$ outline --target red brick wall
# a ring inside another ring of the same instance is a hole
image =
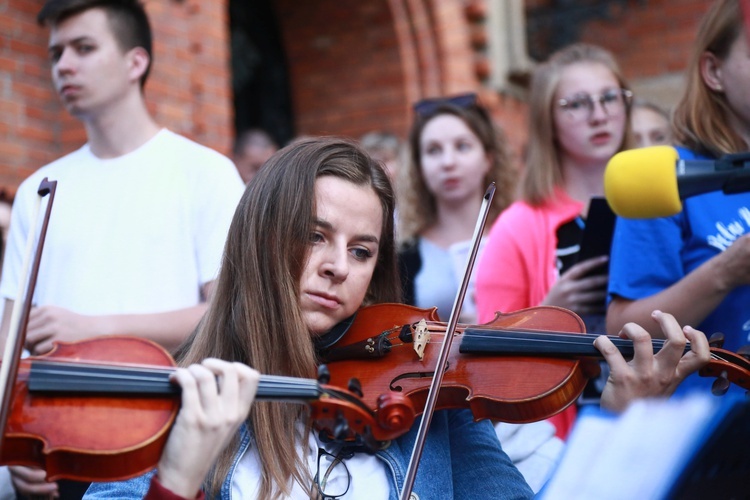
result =
[[[489,105],[501,126],[506,127],[516,149],[520,148],[524,127],[525,107],[513,98],[485,91],[475,71],[475,53],[471,45],[470,26],[465,13],[465,3],[460,0],[383,0],[361,1],[312,0],[302,3],[291,0],[278,0],[275,5],[287,54],[291,78],[292,96],[297,129],[300,135],[341,134],[356,137],[373,129],[386,129],[405,137],[411,120],[411,103],[420,98],[480,90],[484,102]]]
[[[147,101],[157,120],[172,129],[225,153],[229,151],[233,137],[227,23],[226,0],[146,0],[146,6],[151,18],[155,39],[155,65],[146,88]],[[36,25],[35,17],[43,2],[39,0],[9,0],[4,3],[0,17],[0,186],[14,186],[39,167],[81,145],[86,140],[82,125],[67,115],[52,88],[46,52],[48,31]]]
[[[405,131],[406,94],[397,38],[387,0],[360,1],[356,0],[312,0],[301,2],[294,0],[278,0],[275,4],[287,57],[291,81],[293,106],[297,132],[301,135],[341,134],[357,137],[370,130],[387,128],[401,134]]]
[[[231,84],[227,0],[146,0],[146,5],[154,29],[155,45],[155,60],[154,69],[146,88],[147,100],[158,122],[166,125],[175,131],[226,154],[230,152],[234,136]]]
[[[479,91],[518,154],[525,140],[525,104],[510,95],[501,95],[483,86],[475,63],[483,54],[472,42],[477,26],[476,17],[467,16],[467,9],[481,12],[483,0],[278,0],[274,1],[288,58],[296,126],[300,134],[336,134],[356,137],[371,129],[387,129],[404,136],[411,118],[410,104],[418,98],[472,90]],[[147,103],[160,123],[226,153],[233,139],[226,0],[145,0],[155,32],[155,66],[146,89]],[[39,166],[79,146],[85,139],[81,126],[65,114],[51,88],[45,47],[48,34],[33,22],[42,0],[5,0],[0,11],[0,185],[14,185]],[[583,40],[603,44],[617,55],[629,79],[652,79],[664,74],[678,74],[684,67],[695,28],[712,0],[651,0],[630,3],[610,21],[590,21],[582,32]],[[550,0],[527,0],[527,6],[548,4]]]
[[[21,0],[10,0],[0,16],[0,101],[0,185],[15,185],[39,166],[58,156],[62,151],[60,143],[61,130],[59,105],[50,85],[46,49],[46,35],[37,27],[34,19],[41,3]]]
[[[628,79],[659,76],[668,73],[683,71],[689,57],[691,45],[697,32],[697,28],[703,16],[712,4],[714,0],[649,0],[644,3],[631,2],[627,8],[615,13],[613,21],[597,21],[589,23],[582,32],[582,41],[599,44],[609,49],[615,53]]]

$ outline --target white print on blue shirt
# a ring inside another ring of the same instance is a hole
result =
[[[750,342],[750,318],[749,320],[745,321],[742,326],[742,330],[745,334],[745,342]]]
[[[726,250],[733,242],[746,233],[750,225],[750,209],[743,207],[737,210],[742,221],[735,219],[726,224],[721,222],[716,223],[717,234],[707,236],[707,242],[708,244],[722,251]]]

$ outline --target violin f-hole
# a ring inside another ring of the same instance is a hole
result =
[[[390,390],[398,392],[403,392],[403,387],[399,385],[395,385],[399,380],[410,379],[415,379],[426,378],[433,379],[435,372],[433,371],[422,371],[418,372],[411,372],[402,374],[392,379],[389,385]],[[450,366],[450,361],[446,365],[444,372],[448,370]]]

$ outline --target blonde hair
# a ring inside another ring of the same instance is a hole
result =
[[[480,141],[486,154],[491,157],[491,166],[484,180],[485,185],[495,181],[496,190],[488,217],[488,228],[497,217],[513,200],[516,187],[517,172],[511,165],[504,136],[499,129],[495,127],[489,114],[485,108],[477,103],[467,106],[456,105],[447,101],[434,107],[429,113],[416,115],[409,134],[409,159],[407,167],[402,169],[397,187],[399,199],[399,224],[398,233],[400,242],[413,242],[416,237],[436,222],[437,215],[436,200],[427,187],[422,172],[420,146],[421,135],[427,123],[438,116],[447,114],[455,116],[462,120]]]
[[[732,129],[727,119],[731,110],[725,94],[708,87],[701,74],[701,59],[707,51],[723,61],[728,55],[732,46],[742,32],[742,17],[738,0],[721,0],[715,2],[702,21],[700,26],[687,71],[687,83],[685,91],[674,113],[673,124],[677,142],[699,153],[717,156],[746,150],[748,146],[738,133]]]
[[[561,186],[563,182],[560,155],[556,140],[553,116],[555,95],[564,69],[576,63],[598,63],[609,69],[617,80],[621,88],[629,89],[616,61],[610,52],[600,47],[581,43],[577,43],[557,51],[545,62],[539,65],[533,72],[529,99],[529,139],[527,149],[526,166],[521,184],[521,195],[524,200],[533,205],[541,205],[552,196],[556,187]],[[629,148],[632,143],[630,128],[630,107],[626,112],[625,135],[618,151]]]
[[[176,358],[181,365],[189,365],[210,357],[245,363],[264,374],[315,378],[317,361],[312,339],[299,306],[300,280],[306,264],[315,211],[315,182],[321,176],[339,177],[356,185],[371,187],[380,200],[383,214],[382,231],[376,266],[365,299],[366,303],[399,302],[400,286],[397,275],[393,220],[394,196],[389,179],[379,164],[352,142],[338,139],[306,139],[292,144],[275,154],[247,188],[239,203],[229,231],[221,267],[209,309],[196,330],[177,352]],[[304,416],[303,407],[289,403],[255,402],[248,421],[260,459],[261,475],[259,498],[290,495],[290,479],[308,489],[312,481],[307,466],[297,455],[299,439],[306,443],[310,428],[300,437],[297,427],[299,419]],[[236,442],[223,451],[207,481],[209,494],[217,495],[230,468],[237,446]]]
[[[662,117],[667,123],[671,122],[671,113],[666,109],[658,105],[651,101],[645,100],[646,99],[635,98],[631,105],[631,110],[640,109],[645,109],[650,110],[655,113]]]

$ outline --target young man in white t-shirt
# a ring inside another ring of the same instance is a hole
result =
[[[88,141],[82,148],[40,169],[20,186],[15,201],[0,290],[6,306],[0,336],[0,346],[5,343],[18,284],[26,238],[34,226],[32,208],[41,179],[58,180],[25,346],[33,355],[48,352],[56,341],[72,341],[104,334],[127,334],[149,338],[170,349],[179,345],[196,326],[204,312],[218,268],[228,227],[244,186],[230,159],[158,126],[147,110],[142,89],[151,63],[151,33],[146,13],[137,0],[49,0],[38,15],[39,24],[50,27],[49,52],[54,86],[67,110],[85,125]],[[11,469],[15,490],[26,495],[58,493],[57,484],[44,482],[44,471],[15,466]]]

